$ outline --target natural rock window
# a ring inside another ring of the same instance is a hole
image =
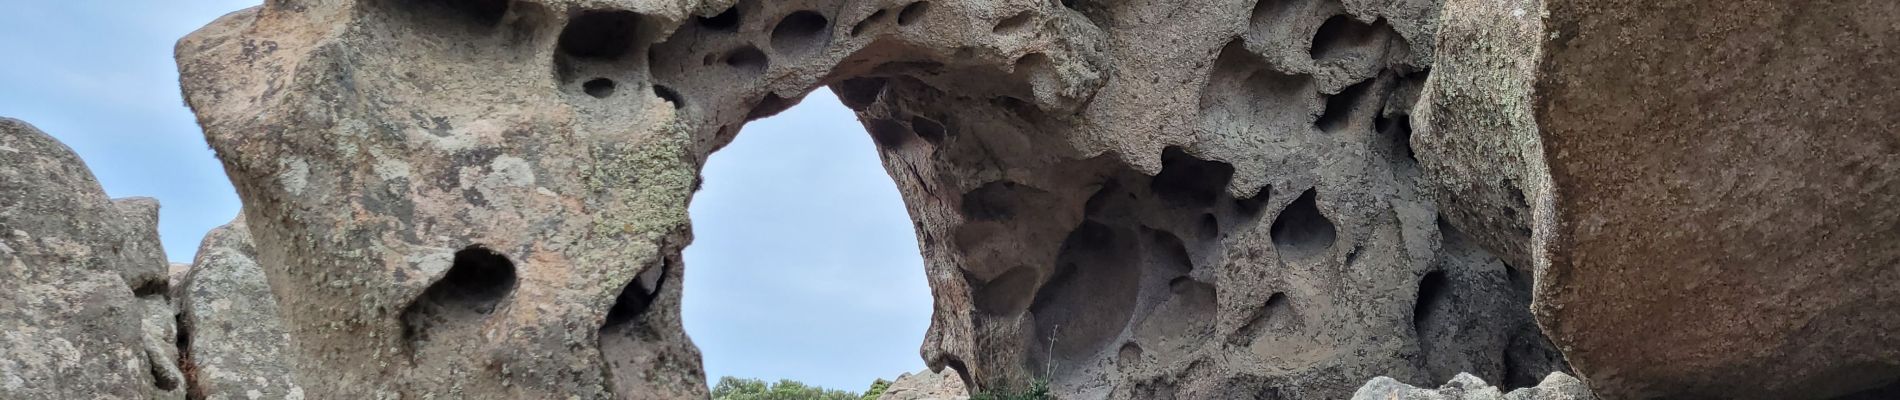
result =
[[[474,245],[454,253],[453,262],[442,276],[402,311],[401,319],[403,326],[402,333],[412,357],[426,357],[441,351],[450,351],[464,341],[470,340],[485,323],[486,318],[491,315],[516,286],[517,275],[514,263],[505,255],[479,245]]]

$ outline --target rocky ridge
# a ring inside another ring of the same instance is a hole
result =
[[[908,373],[898,376],[876,400],[968,400],[971,396],[962,379],[952,371],[933,371],[925,370],[915,373]]]

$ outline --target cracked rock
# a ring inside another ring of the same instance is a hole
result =
[[[157,239],[157,202],[140,198],[109,200],[87,167],[71,150],[48,135],[19,120],[0,118],[0,398],[37,399],[91,398],[108,399],[181,398],[183,389],[170,336],[175,330],[167,287],[165,257]]]

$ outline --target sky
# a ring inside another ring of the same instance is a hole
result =
[[[729,147],[713,155],[703,173],[706,181],[690,207],[696,240],[685,252],[683,316],[686,330],[701,350],[710,380],[723,376],[793,380],[859,392],[875,380],[925,368],[917,352],[929,319],[931,299],[914,233],[901,199],[863,128],[829,91],[820,90],[783,114],[749,124]],[[254,0],[127,1],[121,0],[25,0],[0,14],[0,116],[25,120],[76,150],[112,197],[147,196],[161,201],[160,234],[170,261],[189,263],[205,232],[236,217],[241,203],[180,96],[172,50],[175,40],[226,13],[259,3]]]

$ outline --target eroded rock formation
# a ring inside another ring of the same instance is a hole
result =
[[[1376,2],[1321,0],[1179,2],[834,0],[828,1],[278,0],[227,16],[179,42],[184,92],[246,203],[246,216],[295,349],[287,358],[306,392],[325,399],[454,392],[474,396],[679,398],[705,395],[697,353],[678,323],[680,249],[692,239],[684,212],[706,156],[731,140],[745,122],[781,111],[826,85],[860,115],[917,222],[937,307],[921,355],[981,389],[1048,379],[1065,398],[1339,398],[1373,375],[1434,382],[1468,370],[1498,382],[1564,369],[1529,319],[1529,274],[1448,225],[1423,190],[1419,161],[1410,150],[1410,109],[1429,73],[1438,4],[1430,0]]]
[[[1708,15],[1706,2],[1479,0],[1278,0],[1213,2],[809,0],[789,1],[279,0],[225,17],[178,44],[185,93],[243,197],[257,252],[294,346],[284,361],[313,396],[346,398],[447,393],[478,397],[704,397],[697,352],[678,326],[680,249],[692,240],[684,211],[706,156],[730,141],[746,121],[774,114],[827,85],[860,115],[915,218],[937,306],[921,355],[982,390],[1047,379],[1067,398],[1339,398],[1367,375],[1436,383],[1466,371],[1513,389],[1568,366],[1605,397],[1826,397],[1893,384],[1900,377],[1899,310],[1900,136],[1896,132],[1900,4],[1871,0],[1814,4],[1743,1],[1748,13]],[[1526,311],[1534,296],[1537,320],[1566,351],[1558,356]]]
[[[110,200],[83,162],[67,147],[22,121],[0,117],[0,398],[38,399],[43,398],[164,399],[184,397],[176,350],[169,340],[176,333],[166,274],[168,266],[157,236],[157,202],[147,198]]]

